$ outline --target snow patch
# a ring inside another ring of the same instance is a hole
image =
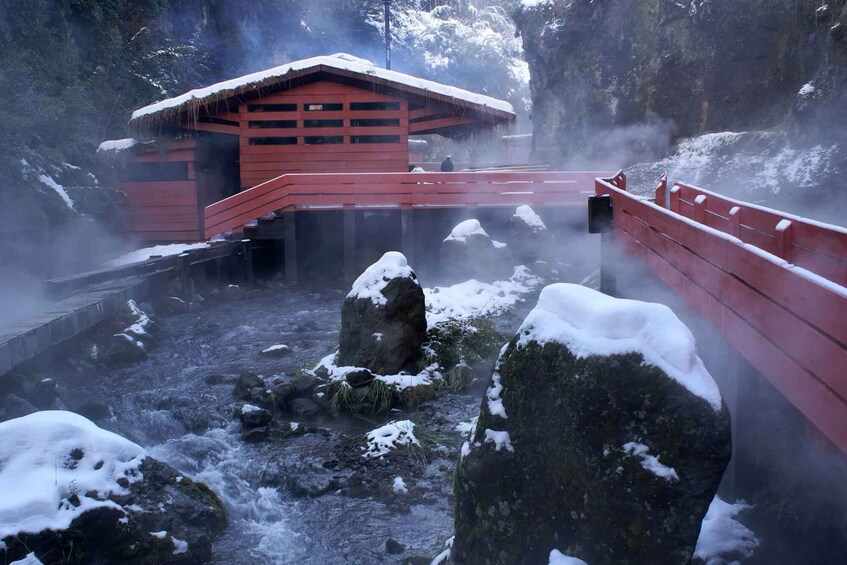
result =
[[[386,253],[375,263],[369,266],[355,281],[347,298],[360,299],[369,299],[376,305],[387,305],[387,299],[381,292],[393,278],[411,278],[417,285],[417,280],[404,255],[399,252],[391,251]]]
[[[112,493],[125,494],[129,492],[116,482],[123,477],[132,483],[141,479],[138,467],[147,454],[143,448],[113,433],[103,430],[82,416],[66,411],[43,411],[0,423],[0,492],[4,493],[0,500],[0,539],[20,533],[37,533],[47,529],[66,530],[72,521],[84,512],[99,507],[121,508],[110,500],[100,500]]]
[[[42,172],[38,174],[38,180],[55,191],[62,199],[71,210],[75,210],[74,203],[63,186],[58,184],[52,177]]]
[[[169,244],[152,246],[140,249],[130,252],[108,261],[103,264],[103,268],[113,268],[131,264],[148,260],[154,256],[165,256],[178,255],[194,249],[208,248],[210,245],[205,242],[191,244]]]
[[[650,454],[648,446],[634,442],[629,442],[623,445],[623,450],[626,454],[640,458],[642,468],[656,476],[670,482],[679,482],[679,477],[675,470],[671,467],[666,466],[659,462],[658,457]]]
[[[393,479],[393,492],[400,494],[404,494],[408,493],[408,489],[402,477],[398,476]]]
[[[541,284],[541,279],[534,275],[525,266],[517,266],[509,279],[504,281],[496,281],[490,284],[481,282],[474,279],[446,287],[424,288],[427,324],[429,329],[446,320],[497,315],[512,307]]]
[[[495,447],[495,451],[499,451],[504,448],[510,452],[514,452],[508,431],[497,431],[489,429],[485,429],[485,443],[493,443]]]
[[[716,496],[713,500],[703,520],[700,533],[695,550],[694,556],[704,561],[706,565],[720,565],[728,562],[727,557],[735,557],[750,558],[760,543],[755,534],[737,520],[737,516],[743,511],[751,507],[742,501],[732,504],[726,502]]]
[[[414,434],[414,423],[409,420],[404,420],[400,421],[391,421],[384,425],[367,433],[367,444],[362,448],[365,452],[362,457],[369,459],[382,457],[402,445],[420,445],[420,443]]]
[[[489,237],[487,233],[481,226],[480,222],[475,219],[468,219],[455,226],[448,237],[442,241],[455,240],[465,242],[467,237],[471,235],[482,235],[486,237]]]
[[[109,140],[105,141],[100,144],[97,149],[97,153],[112,152],[120,152],[132,148],[140,142],[133,138],[123,138],[125,139]]]
[[[171,535],[171,540],[174,545],[175,550],[171,553],[174,555],[177,555],[185,553],[188,551],[189,544],[185,541],[179,539]]]
[[[517,208],[514,216],[521,219],[529,226],[536,230],[546,230],[547,227],[531,207],[527,205],[522,205]]]
[[[807,83],[802,86],[798,92],[798,95],[804,98],[807,98],[811,96],[815,93],[816,89],[812,83]]]
[[[695,340],[689,329],[676,317],[671,309],[664,305],[631,300],[613,298],[583,286],[565,283],[557,283],[544,288],[539,297],[537,306],[530,312],[519,329],[518,347],[524,347],[530,342],[544,343],[553,342],[564,344],[577,358],[593,355],[605,356],[635,352],[640,353],[644,358],[645,363],[656,366],[694,395],[704,400],[716,411],[721,410],[721,396],[716,384],[697,355]]]
[[[562,554],[559,550],[555,549],[550,552],[548,565],[588,565],[586,562],[577,558]]]
[[[284,344],[277,344],[269,347],[263,350],[262,349],[262,353],[270,353],[277,352],[286,351],[290,349],[288,345]]]

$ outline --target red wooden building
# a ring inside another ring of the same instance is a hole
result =
[[[516,116],[507,102],[382,68],[348,55],[339,54],[302,60],[193,91],[137,110],[128,124],[134,137],[150,141],[117,145],[124,150],[117,173],[119,187],[126,195],[130,207],[125,232],[143,241],[190,241],[203,239],[203,208],[238,192],[287,173],[408,172],[410,160],[409,135],[438,134],[450,137],[467,135],[481,129],[512,123]],[[115,149],[115,143],[100,148]]]

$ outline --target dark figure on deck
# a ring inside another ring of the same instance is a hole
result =
[[[441,171],[444,172],[450,172],[454,171],[454,165],[452,161],[450,156],[448,155],[441,164]]]

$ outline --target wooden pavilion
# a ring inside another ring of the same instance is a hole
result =
[[[124,231],[142,241],[194,241],[204,239],[204,207],[279,176],[292,173],[407,172],[410,164],[409,135],[432,134],[455,137],[513,122],[516,118],[510,103],[375,66],[366,61],[344,54],[306,59],[203,88],[134,111],[128,126],[135,138],[148,141],[106,142],[100,151],[122,149],[115,181],[126,195],[130,210]]]

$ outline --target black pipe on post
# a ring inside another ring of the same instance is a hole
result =
[[[386,69],[391,69],[391,54],[390,45],[391,41],[390,28],[390,0],[384,0],[384,21],[385,49]]]

